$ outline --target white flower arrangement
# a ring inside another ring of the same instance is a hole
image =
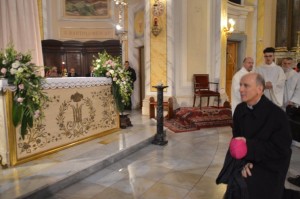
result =
[[[5,78],[7,78],[9,83],[14,85],[16,87],[16,91],[14,93],[14,99],[12,113],[13,118],[12,119],[15,126],[21,124],[21,135],[23,139],[27,132],[27,128],[33,126],[33,120],[38,118],[42,116],[41,108],[43,104],[47,99],[46,95],[42,91],[42,77],[37,75],[37,67],[31,61],[31,56],[29,53],[25,54],[19,53],[14,49],[13,45],[10,44],[7,48],[0,52],[0,75]]]
[[[120,57],[114,57],[105,52],[102,53],[98,53],[98,57],[93,61],[94,70],[93,72],[94,76],[112,78],[112,93],[113,95],[119,112],[123,113],[125,105],[129,104],[132,91],[132,86],[131,88],[132,82],[128,72],[123,69],[121,64]]]

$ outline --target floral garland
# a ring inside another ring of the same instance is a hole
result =
[[[11,43],[7,48],[0,52],[0,75],[3,77],[8,79],[8,83],[12,84],[16,87],[16,91],[14,93],[14,97],[12,111],[12,118],[14,126],[21,124],[21,135],[23,139],[28,132],[27,128],[33,126],[33,120],[43,116],[41,109],[43,104],[47,99],[46,95],[42,91],[42,78],[37,73],[37,66],[31,62],[31,57],[30,53],[23,54],[16,51]]]
[[[130,77],[130,72],[126,71],[122,68],[121,61],[120,57],[114,57],[110,55],[105,51],[102,53],[98,53],[98,57],[94,60],[93,59],[93,64],[94,68],[93,75],[97,77],[105,77],[112,78],[112,93],[114,97],[118,111],[121,113],[125,112],[124,111],[125,106],[129,104],[132,91],[132,81]]]

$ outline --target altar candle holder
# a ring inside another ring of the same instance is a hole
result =
[[[65,62],[62,62],[61,71],[61,76],[64,77],[65,76],[64,72],[65,66]]]

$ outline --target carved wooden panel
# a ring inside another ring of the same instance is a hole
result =
[[[66,67],[68,71],[69,72],[71,68],[75,68],[76,73],[79,74],[83,74],[82,71],[83,71],[82,68],[83,64],[82,63],[82,58],[83,56],[81,52],[79,51],[77,52],[66,52]]]
[[[94,52],[86,52],[85,57],[84,55],[84,59],[83,61],[86,66],[91,66],[92,64],[92,60],[96,59],[93,57],[97,57],[98,53]],[[85,72],[82,74],[88,74],[89,72],[89,68],[87,67],[88,68],[84,68],[83,72]]]
[[[57,66],[58,68],[60,70],[57,72],[61,73],[60,69],[62,68],[59,67],[58,66],[61,66],[61,62],[63,55],[61,52],[53,51],[54,52],[50,51],[47,54],[47,56],[44,56],[44,63],[48,63],[49,64],[44,64],[45,67],[46,65],[49,69],[54,66]]]
[[[62,62],[65,62],[65,66],[68,70],[72,67],[75,67],[76,73],[80,76],[85,76],[89,71],[89,67],[90,67],[95,56],[97,56],[98,52],[102,52],[105,50],[109,54],[115,56],[119,56],[122,54],[121,47],[119,40],[110,40],[101,42],[99,41],[89,41],[85,42],[75,41],[69,41],[47,40],[43,40],[42,43],[43,55],[44,61],[44,65],[49,67],[56,66],[58,67],[58,71],[60,74],[61,70]]]

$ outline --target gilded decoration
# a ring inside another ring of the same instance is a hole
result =
[[[19,135],[17,138],[17,143],[18,159],[27,157],[54,149],[63,147],[66,145],[98,135],[104,134],[108,131],[118,128],[119,124],[118,117],[118,113],[116,110],[114,100],[111,93],[111,85],[104,85],[106,86],[83,88],[57,89],[49,90],[45,90],[50,100],[44,104],[45,119],[35,120],[33,127],[28,130],[28,135],[26,135],[24,141]]]
[[[43,124],[41,119],[39,119],[35,121],[33,128],[28,129],[28,134],[24,140],[19,135],[18,148],[19,148],[21,153],[31,153],[39,148],[43,148],[47,143],[51,142],[51,135],[45,131],[45,124]]]
[[[56,119],[60,130],[63,132],[62,135],[67,137],[71,139],[82,136],[87,134],[90,127],[94,125],[95,120],[95,112],[96,112],[92,102],[90,98],[84,98],[84,96],[77,92],[73,95],[71,95],[71,99],[68,101],[64,101],[59,108],[59,114]],[[69,111],[67,110],[72,110],[73,120],[67,121],[65,121],[66,117],[65,116],[66,111]],[[83,118],[82,113],[84,107],[86,107],[89,113],[86,118]]]
[[[98,123],[95,126],[91,127],[96,129],[101,128],[109,128],[109,127],[117,125],[116,116],[118,116],[117,110],[109,108],[108,109],[104,107],[113,107],[115,106],[115,102],[114,101],[111,97],[111,89],[109,88],[102,91],[92,92],[92,97],[102,102],[101,106],[103,107],[102,114],[107,117],[102,117]]]

